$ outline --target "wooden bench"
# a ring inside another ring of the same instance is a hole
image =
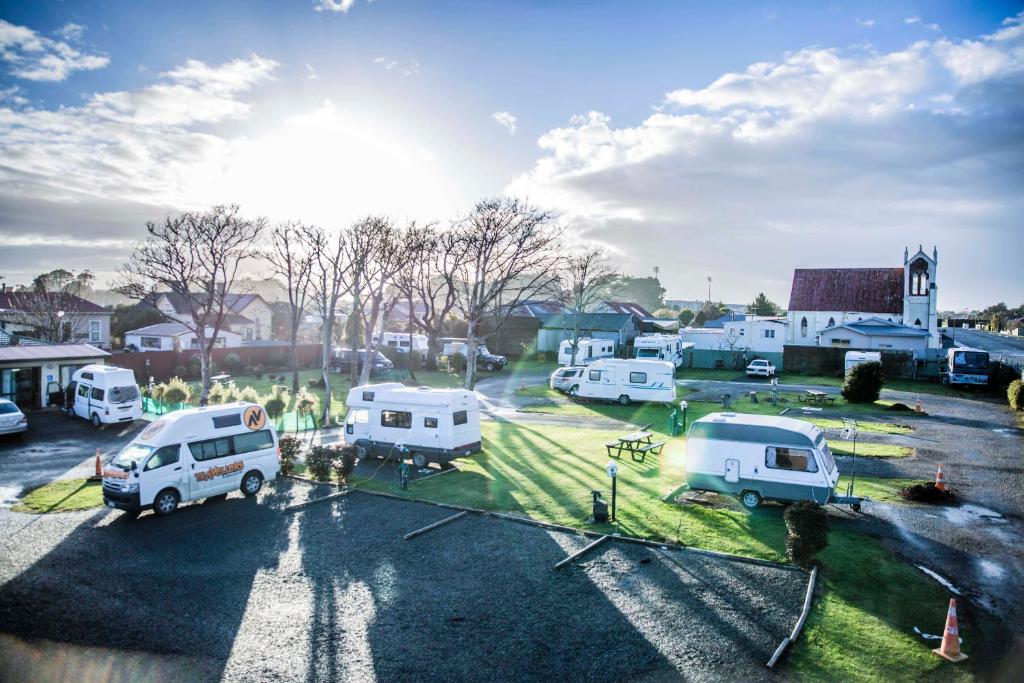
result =
[[[654,455],[658,455],[665,444],[665,442],[654,442],[656,443],[647,444],[637,449],[631,451],[631,456],[635,462],[644,462],[647,453],[653,453]]]
[[[835,398],[832,396],[827,396],[823,398],[823,402],[827,405],[833,405],[835,402]]]
[[[621,442],[617,440],[615,441],[606,443],[605,445],[608,452],[609,457],[621,457],[623,447],[626,445]],[[612,453],[614,449],[616,452]]]

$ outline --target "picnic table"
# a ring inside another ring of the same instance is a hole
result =
[[[614,441],[605,444],[610,457],[621,457],[623,451],[628,452],[635,462],[643,462],[648,452],[657,455],[666,443],[653,441],[654,433],[646,430],[647,424],[641,429],[619,437]]]
[[[830,405],[835,402],[835,398],[822,391],[808,389],[804,395],[798,397],[800,402],[812,404],[823,404]]]
[[[231,374],[220,374],[209,377],[212,382],[225,382],[231,378]]]

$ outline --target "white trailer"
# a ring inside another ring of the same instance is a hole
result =
[[[676,369],[671,363],[664,361],[607,358],[595,361],[587,367],[578,385],[569,389],[570,395],[586,398],[612,400],[624,405],[633,401],[671,403],[676,397],[674,374]]]
[[[407,353],[410,348],[410,334],[402,332],[378,332],[373,335],[373,340],[378,349],[391,348],[397,353]],[[411,348],[418,353],[426,354],[428,350],[428,339],[426,335],[418,334],[411,334],[412,340]]]
[[[881,352],[848,351],[845,355],[844,373],[847,374],[855,367],[860,364],[870,362],[881,362]]]
[[[417,467],[424,467],[430,462],[446,463],[457,457],[468,456],[481,450],[481,439],[478,401],[473,393],[462,389],[436,389],[428,387],[407,387],[397,382],[353,387],[345,400],[348,410],[345,421],[345,441],[358,447],[361,459],[369,456],[411,458]]]
[[[578,340],[575,363],[572,362],[572,340],[563,340],[559,346],[558,363],[563,366],[580,365],[588,365],[597,360],[607,358],[613,358],[615,354],[615,340],[583,337]]]
[[[132,370],[111,366],[95,364],[82,367],[73,374],[65,395],[65,410],[70,417],[78,416],[91,421],[94,426],[98,427],[102,424],[129,422],[141,419],[143,414],[141,394]]]
[[[683,364],[683,350],[684,346],[681,338],[678,334],[674,335],[658,334],[638,336],[634,340],[634,356],[638,359],[670,361],[677,369]]]
[[[835,494],[835,487],[839,478],[839,471],[822,432],[811,423],[791,418],[722,412],[710,414],[694,422],[689,429],[685,467],[686,483],[690,489],[708,491],[737,496],[742,504],[750,509],[756,507],[764,500],[792,501],[809,500],[820,504],[833,503],[851,504],[859,510],[860,499]]]

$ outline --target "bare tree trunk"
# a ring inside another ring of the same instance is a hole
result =
[[[414,362],[414,322],[415,318],[413,310],[413,301],[412,294],[410,289],[408,297],[408,322],[409,344],[408,367],[410,379],[416,381]]]
[[[475,389],[476,377],[476,368],[477,344],[476,332],[477,324],[475,320],[469,319],[467,323],[466,367],[466,374],[464,388],[471,391]]]
[[[290,340],[291,348],[292,384],[292,389],[293,395],[299,391],[299,367],[297,345],[297,327],[293,325]]]
[[[359,367],[359,333],[361,325],[360,313],[361,307],[360,284],[357,278],[353,291],[352,323],[350,334],[350,344],[352,353],[352,357],[350,367],[350,380],[352,387],[357,386]]]
[[[327,318],[324,319],[322,327],[322,351],[321,358],[322,376],[324,383],[325,392],[322,410],[322,423],[324,428],[328,427],[330,423],[332,391],[330,373],[331,347],[331,340],[333,324],[333,315],[329,322]],[[296,386],[297,384],[297,372],[296,374]]]

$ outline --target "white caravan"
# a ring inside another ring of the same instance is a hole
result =
[[[264,481],[275,480],[280,470],[277,436],[262,406],[250,403],[238,402],[225,405],[186,409],[167,414],[150,424],[104,468],[102,488],[104,503],[109,507],[136,513],[150,507],[158,515],[172,514],[181,502],[222,495],[239,489],[247,497],[258,493]]]
[[[94,364],[84,366],[75,372],[65,392],[65,410],[70,417],[78,416],[90,420],[94,426],[113,423],[131,422],[142,418],[142,403],[141,394],[132,370],[110,366]]]
[[[869,362],[881,362],[881,352],[848,351],[845,355],[845,366],[844,368],[845,374],[849,374],[852,369],[858,365]]]
[[[408,353],[410,346],[410,334],[401,332],[380,332],[373,334],[373,340],[378,349],[391,348],[397,353]],[[428,339],[425,335],[419,334],[412,334],[412,349],[419,353],[426,354],[428,350]]]
[[[354,387],[349,392],[346,400],[345,441],[359,448],[360,458],[369,456],[390,457],[408,453],[417,467],[426,466],[429,462],[446,463],[457,457],[468,456],[481,450],[479,409],[476,397],[472,392],[460,389],[436,389],[428,387],[407,387],[397,382]]]
[[[839,477],[839,471],[821,430],[809,422],[792,418],[720,412],[710,414],[694,422],[689,429],[685,467],[686,483],[690,489],[709,491],[737,496],[745,507],[754,508],[764,500],[795,501],[808,500],[820,503],[849,503],[859,510],[860,499],[836,495],[835,487]]]
[[[563,366],[580,365],[588,365],[597,360],[615,357],[615,342],[609,339],[589,338],[584,337],[578,340],[575,363],[572,362],[572,340],[562,340],[559,346],[558,363]]]
[[[662,361],[612,358],[594,361],[586,369],[578,385],[569,389],[570,395],[586,398],[613,400],[625,405],[633,401],[670,403],[676,399],[676,390],[674,376],[675,368],[670,362]]]
[[[634,338],[634,355],[638,359],[670,361],[678,369],[683,363],[683,343],[680,335],[650,334]]]

